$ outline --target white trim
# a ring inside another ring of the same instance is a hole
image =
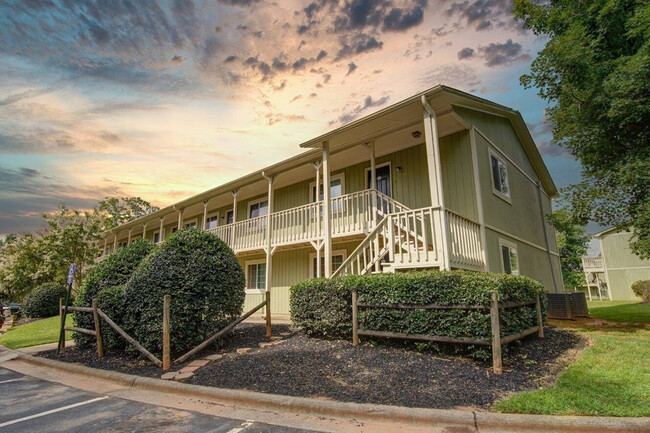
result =
[[[500,148],[491,140],[478,128],[474,126],[475,131],[481,135],[483,139],[484,139],[496,150],[511,164],[532,183],[536,186],[537,182],[520,167]],[[549,198],[551,198],[546,191],[542,187],[542,193],[545,194]]]
[[[195,224],[195,228],[198,228],[198,217],[195,217],[195,218],[188,220],[184,220],[182,221],[183,227],[184,228],[189,224],[193,223]]]
[[[505,274],[505,264],[503,258],[503,253],[502,249],[504,246],[514,251],[516,258],[517,267],[516,272],[511,272],[512,275],[520,275],[520,264],[518,252],[517,244],[502,238],[498,238],[499,248],[499,254],[501,258],[501,271]]]
[[[625,267],[609,268],[606,270],[610,271],[614,271],[631,270],[643,270],[650,269],[650,266],[639,266],[635,267]]]
[[[215,228],[220,226],[220,212],[218,211],[214,211],[210,213],[207,213],[205,217],[206,218],[204,222],[206,229],[208,229],[207,227],[207,223],[208,219],[215,217],[216,217],[216,224]]]
[[[309,279],[313,279],[314,271],[314,261],[318,255],[314,252],[309,254]],[[331,252],[331,257],[338,256],[342,256],[344,262],[347,258],[347,249],[338,249],[340,250],[335,250]],[[322,274],[324,275],[324,271],[325,270],[321,269]],[[323,254],[320,254],[320,257],[323,258]]]
[[[266,289],[249,289],[249,283],[248,279],[249,271],[249,266],[254,265],[264,264],[266,267],[266,259],[257,259],[245,261],[245,294],[264,294]]]
[[[383,163],[379,164],[375,164],[375,171],[380,168],[387,166],[389,167],[390,189],[391,197],[394,191],[393,184],[393,172],[392,168],[391,161]],[[371,167],[366,167],[364,173],[364,184],[366,189],[370,189],[368,175],[370,173]]]
[[[270,209],[268,201],[268,196],[266,196],[261,198],[253,200],[247,202],[247,215],[246,219],[250,219],[251,218],[250,214],[251,208],[253,205],[267,201],[267,214],[265,215],[268,215],[268,210]],[[258,216],[262,216],[264,215],[260,215]]]
[[[512,200],[511,193],[512,191],[511,186],[510,177],[508,173],[508,165],[505,160],[488,146],[488,158],[490,174],[490,179],[492,187],[492,191],[494,195],[505,201],[509,204],[512,204]],[[497,189],[494,180],[494,174],[492,164],[492,157],[505,167],[506,173],[506,181],[508,192],[508,194],[503,193],[501,190]]]
[[[224,225],[227,225],[232,223],[228,223],[228,214],[231,213],[233,214],[233,220],[232,224],[233,224],[237,221],[234,221],[234,210],[232,207],[226,210],[225,211],[223,217],[224,215]]]
[[[477,206],[477,211],[480,229],[482,253],[484,264],[484,270],[489,272],[489,256],[487,248],[487,239],[482,191],[481,176],[475,135],[476,133],[474,126],[472,126],[470,132],[470,145],[471,147],[474,184]]]
[[[335,175],[330,175],[330,191],[331,189],[331,185],[332,181],[339,179],[341,180],[341,195],[346,195],[345,184],[345,172],[340,173]],[[316,184],[315,180],[309,184],[309,203],[315,203],[312,199],[315,195],[313,194]],[[318,200],[320,196],[317,191],[316,197],[317,201],[321,201]],[[331,195],[331,193],[329,198],[333,198]],[[320,185],[323,186],[321,181]]]
[[[160,232],[160,229],[156,229],[158,230],[154,230],[152,234],[152,241],[155,245],[156,244],[161,242]],[[155,237],[157,233],[159,236],[158,242],[155,241]]]
[[[520,242],[532,247],[540,250],[544,252],[549,252],[546,248],[539,245],[533,243],[522,238],[500,229],[490,225],[486,223],[486,228],[498,233],[516,240],[518,242]],[[554,251],[550,251],[550,255],[551,254],[559,257],[558,253]]]

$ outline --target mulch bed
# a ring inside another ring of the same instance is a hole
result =
[[[342,401],[444,409],[466,407],[489,409],[492,404],[509,393],[539,388],[549,383],[566,364],[566,359],[587,344],[586,340],[574,332],[551,327],[545,329],[546,339],[540,339],[533,336],[512,344],[504,358],[504,372],[500,375],[493,374],[489,364],[461,357],[443,356],[430,351],[420,352],[404,348],[370,344],[353,347],[349,341],[332,341],[309,338],[286,325],[274,325],[274,335],[291,332],[281,344],[258,349],[259,342],[266,342],[264,324],[243,323],[221,345],[207,350],[198,357],[214,353],[224,353],[224,357],[198,370],[187,383],[295,396],[312,397]],[[54,352],[43,352],[41,356],[69,362],[78,362],[88,366],[159,378],[161,371],[148,362],[123,355],[109,354],[100,360],[92,349],[69,349],[57,356]],[[236,354],[236,348],[252,347],[251,352]],[[184,366],[175,366],[174,371]]]

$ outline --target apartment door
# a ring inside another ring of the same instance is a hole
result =
[[[376,189],[380,192],[390,197],[392,193],[391,188],[390,168],[390,164],[386,164],[375,168],[376,176]],[[371,185],[371,174],[369,169],[367,175],[367,185]]]

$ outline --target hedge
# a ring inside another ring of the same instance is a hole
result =
[[[137,239],[130,244],[122,248],[99,263],[90,270],[84,280],[77,294],[74,306],[90,307],[93,299],[104,289],[125,284],[143,259],[156,248],[151,242],[141,239]],[[94,320],[91,314],[85,313],[76,313],[74,317],[75,327],[94,329]],[[94,338],[83,334],[75,333],[74,337],[77,347],[86,346],[95,342]],[[109,317],[119,324],[119,322],[109,314]]]
[[[37,287],[28,294],[25,299],[22,306],[22,311],[27,317],[34,318],[45,318],[55,316],[59,314],[59,303],[61,298],[65,298],[67,290],[64,286],[58,283],[51,282],[45,283]]]
[[[182,354],[194,347],[241,315],[245,296],[245,277],[241,266],[232,250],[222,241],[212,234],[192,228],[184,228],[171,236],[141,263],[125,287],[125,306],[124,323],[127,331],[153,354],[160,354],[162,350],[162,329],[163,295],[171,294],[171,348],[174,356]]]
[[[304,330],[308,336],[335,338],[351,338],[352,330],[351,305],[351,292],[357,290],[359,303],[384,305],[397,304],[481,305],[490,308],[492,293],[496,289],[499,301],[521,301],[535,299],[536,294],[543,294],[543,285],[527,277],[493,273],[458,271],[421,271],[367,276],[349,276],[330,279],[313,279],[296,284],[290,290],[290,306],[293,323]],[[414,334],[422,334],[491,340],[491,331],[489,310],[408,310],[359,308],[359,324],[363,329]],[[505,336],[536,326],[536,311],[534,306],[500,310],[501,333]],[[545,297],[542,295],[542,307],[545,312]],[[479,356],[484,358],[488,352],[482,351]]]
[[[117,324],[122,324],[125,304],[124,285],[103,288],[96,296],[98,303],[98,307]],[[120,350],[125,348],[127,344],[123,337],[116,333],[104,320],[100,320],[101,331],[104,348],[106,350]]]
[[[631,287],[634,294],[642,299],[643,302],[646,303],[650,302],[650,280],[640,280],[633,283]]]

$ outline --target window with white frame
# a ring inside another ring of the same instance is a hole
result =
[[[259,260],[257,261],[250,261],[246,262],[246,290],[265,290],[266,286],[266,264],[264,260]]]
[[[490,158],[493,190],[496,195],[509,201],[511,196],[506,162],[491,151],[489,152]]]
[[[260,200],[249,202],[248,209],[249,207],[249,218],[254,218],[266,215],[268,214],[268,199],[260,199]]]
[[[198,220],[196,219],[193,220],[186,223],[184,223],[183,227],[186,228],[196,228],[197,226]]]
[[[502,269],[504,273],[509,274],[515,275],[519,275],[518,253],[516,244],[502,239],[499,240],[500,247],[502,263]]]
[[[174,233],[178,231],[178,226],[175,226],[171,229],[171,233]]]
[[[347,257],[347,250],[337,250],[332,252],[331,269],[332,274],[340,267]],[[318,270],[317,263],[317,258],[316,253],[310,253],[310,274],[311,278],[318,278],[317,271]],[[324,276],[325,262],[325,258],[322,254],[320,258],[321,264],[320,265],[321,272],[321,276]]]
[[[234,213],[232,209],[227,211],[226,212],[226,224],[232,224],[234,221]]]
[[[153,243],[156,244],[160,242],[160,231],[158,230],[153,232]]]
[[[345,186],[345,177],[343,173],[337,175],[331,176],[330,181],[330,198],[333,198],[341,196],[344,194]],[[319,189],[318,200],[316,194],[316,183],[315,181],[310,184],[310,202],[322,201],[324,197],[323,183],[319,183]]]
[[[210,215],[206,217],[205,225],[205,229],[207,230],[215,228],[218,226],[218,220],[219,218],[217,214],[213,215]]]

